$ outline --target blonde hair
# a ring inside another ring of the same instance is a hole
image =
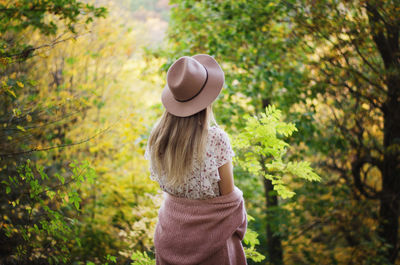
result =
[[[149,139],[149,149],[151,157],[151,164],[153,169],[158,176],[165,176],[166,184],[170,186],[177,186],[184,183],[186,177],[193,169],[195,159],[203,161],[205,153],[209,125],[212,123],[216,124],[212,111],[211,105],[205,109],[195,114],[188,117],[177,117],[165,111],[160,119],[156,124],[151,133]]]

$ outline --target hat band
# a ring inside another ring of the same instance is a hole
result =
[[[206,78],[204,83],[200,89],[195,95],[188,99],[184,100],[180,100],[174,97],[176,101],[177,100],[179,102],[186,102],[191,100],[201,93],[201,92],[204,88],[208,80],[208,72],[206,68],[206,66],[205,68],[203,64],[203,66],[206,72]]]

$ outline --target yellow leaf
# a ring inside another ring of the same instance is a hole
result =
[[[17,125],[16,127],[20,130],[24,132],[26,132],[25,128],[21,126]]]
[[[8,88],[7,87],[7,92],[13,96],[15,99],[16,97],[16,95],[13,90],[12,90]]]
[[[23,88],[24,86],[24,84],[19,81],[16,82],[19,87]]]
[[[32,118],[29,114],[27,115],[26,116],[26,120],[29,122],[33,121],[32,120]]]

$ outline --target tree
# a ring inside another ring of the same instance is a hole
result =
[[[55,160],[43,162],[44,154],[36,151],[50,150],[77,143],[70,143],[65,137],[65,131],[75,120],[73,115],[85,110],[86,106],[82,98],[73,97],[69,100],[63,97],[62,92],[71,95],[73,90],[61,91],[62,71],[54,71],[53,83],[43,83],[35,75],[43,76],[46,71],[39,73],[34,71],[37,57],[44,56],[46,51],[58,44],[77,37],[78,33],[76,25],[80,23],[89,24],[94,18],[105,16],[104,8],[76,1],[20,1],[0,1],[0,9],[2,14],[0,18],[0,80],[1,84],[0,119],[2,125],[0,131],[0,176],[2,193],[0,197],[0,206],[2,210],[0,236],[2,253],[1,262],[5,264],[16,263],[22,264],[36,262],[65,262],[68,258],[68,247],[64,244],[67,236],[73,237],[73,233],[69,234],[68,218],[62,214],[79,207],[79,194],[75,185],[86,179],[93,179],[94,175],[88,164],[79,172],[80,164],[72,167],[79,171],[70,170],[57,159],[59,154],[55,152],[47,154]],[[72,190],[66,191],[66,186]]]
[[[95,21],[89,26],[90,33],[79,38],[73,42],[60,44],[37,62],[36,72],[40,73],[45,69],[63,69],[61,86],[66,90],[75,89],[88,92],[85,96],[87,107],[83,115],[77,115],[77,122],[66,131],[66,138],[75,143],[94,135],[95,137],[83,143],[58,150],[60,161],[70,161],[75,159],[79,161],[88,160],[98,176],[94,182],[82,184],[80,192],[80,210],[79,215],[74,212],[64,213],[67,217],[74,218],[73,232],[79,235],[80,245],[74,237],[70,239],[70,262],[96,264],[108,262],[107,255],[115,256],[118,264],[128,262],[134,252],[138,250],[151,252],[153,246],[152,242],[157,215],[157,208],[160,197],[157,193],[157,185],[148,176],[147,162],[144,158],[145,141],[150,129],[150,123],[154,122],[153,112],[159,113],[159,107],[150,111],[149,107],[160,92],[153,88],[162,89],[162,79],[157,72],[164,60],[146,56],[141,47],[154,45],[153,39],[163,21],[154,18],[144,22],[132,18],[132,13],[117,4],[106,6],[109,11],[107,18]],[[51,82],[51,76],[45,76],[42,83]]]
[[[344,240],[336,244],[360,251],[368,244],[370,252],[382,258],[381,262],[395,262],[398,255],[399,183],[399,83],[399,3],[395,1],[294,1],[173,1],[170,34],[172,51],[181,54],[204,52],[214,55],[222,62],[227,78],[227,89],[224,96],[225,105],[221,102],[219,110],[225,109],[222,120],[230,124],[232,129],[242,128],[241,115],[245,112],[258,111],[270,103],[274,103],[290,117],[298,120],[296,126],[304,133],[293,138],[296,143],[305,142],[308,148],[303,148],[302,154],[309,155],[323,168],[326,175],[328,188],[337,196],[346,196],[355,209],[370,209],[368,216],[377,226],[375,237],[365,232],[363,237],[356,240],[350,231],[341,229]],[[276,240],[268,255],[275,264],[282,263],[281,234],[269,235],[267,240]],[[324,219],[317,222],[311,221],[307,231],[315,232],[315,241],[326,235],[322,229],[328,223]],[[278,204],[275,196],[269,197],[269,183],[265,183],[267,207]],[[361,255],[354,259],[359,263],[373,258]],[[356,210],[348,212],[354,220],[358,219]],[[375,207],[375,202],[379,202],[379,212]],[[338,230],[343,224],[335,223]]]
[[[310,88],[319,92],[324,97],[323,101],[330,107],[332,120],[326,124],[327,127],[334,126],[336,135],[343,144],[338,152],[324,162],[327,168],[338,172],[352,189],[357,200],[379,200],[378,226],[377,233],[389,247],[382,247],[380,254],[387,258],[391,263],[395,263],[398,254],[399,246],[400,176],[400,154],[399,150],[400,128],[400,56],[399,52],[400,8],[398,1],[357,1],[353,2],[339,1],[295,1],[288,4],[293,12],[294,31],[303,41],[302,46],[307,48],[315,56],[307,65],[314,74],[310,79]],[[378,186],[373,182],[378,181]]]

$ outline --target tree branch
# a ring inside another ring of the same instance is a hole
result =
[[[381,15],[379,13],[376,8],[367,1],[366,6],[367,14],[369,21],[369,22],[371,29],[371,34],[376,45],[380,53],[384,63],[386,69],[389,69],[394,62],[393,61],[394,57],[392,56],[393,52],[382,30],[378,26],[380,21],[385,22]]]
[[[371,164],[377,166],[381,171],[382,169],[382,161],[373,157],[369,155],[363,155],[365,156],[358,157],[357,156],[351,164],[352,170],[352,175],[354,180],[354,184],[358,191],[362,194],[369,199],[379,199],[380,197],[381,192],[378,191],[372,187],[371,187],[361,180],[361,170],[364,164]]]
[[[64,39],[60,39],[65,33],[62,34],[55,38],[51,43],[45,44],[35,47],[29,47],[18,53],[9,55],[5,53],[1,54],[0,53],[0,58],[4,58],[9,57],[7,58],[14,57],[23,59],[27,59],[30,58],[34,56],[33,52],[47,47],[53,48],[56,45],[62,42],[65,42],[72,39],[76,39],[80,37],[90,33],[89,31],[88,33],[80,35],[75,35]]]
[[[0,154],[0,157],[14,156],[19,155],[31,153],[33,152],[46,151],[54,149],[60,149],[66,147],[78,145],[89,141],[103,134],[113,127],[114,124],[120,120],[117,120],[117,121],[107,128],[97,133],[92,136],[81,141],[69,144],[64,144],[55,146],[51,146],[43,148],[34,148],[29,150],[11,153],[6,153]]]

